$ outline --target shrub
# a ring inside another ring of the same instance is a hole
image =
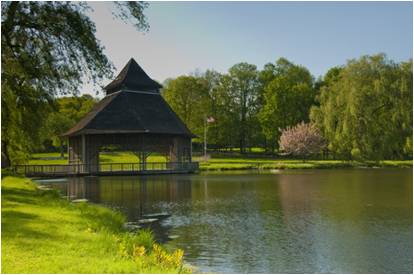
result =
[[[325,143],[323,138],[320,134],[319,131],[313,124],[301,122],[295,126],[286,128],[282,132],[279,142],[279,146],[282,151],[290,155],[303,157],[319,153],[325,148]]]

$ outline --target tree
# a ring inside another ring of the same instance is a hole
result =
[[[62,160],[64,157],[64,146],[65,140],[61,135],[71,128],[76,122],[75,122],[67,116],[65,114],[58,112],[54,112],[49,115],[47,119],[46,126],[49,130],[50,131],[48,131],[50,135],[49,139],[51,139],[53,145],[60,148],[60,153]]]
[[[214,101],[215,109],[210,112],[215,119],[215,122],[209,126],[214,131],[210,131],[210,136],[213,135],[213,139],[209,139],[209,141],[214,143],[220,147],[237,147],[239,143],[239,114],[235,106],[234,99],[231,92],[231,79],[228,74],[224,74],[219,77],[219,82],[214,91]]]
[[[210,106],[207,83],[203,78],[192,76],[182,76],[168,81],[164,87],[162,95],[172,108],[189,128],[193,133],[201,137],[203,136],[204,126],[204,121],[209,112]]]
[[[370,56],[364,56],[359,59],[351,60],[332,78],[322,88],[318,99],[320,106],[311,109],[311,118],[322,131],[329,143],[328,148],[334,153],[350,159],[355,158],[373,159],[400,158],[407,154],[412,154],[412,78],[412,60],[398,64],[388,60],[384,54]]]
[[[259,109],[258,103],[259,93],[259,89],[258,74],[256,66],[248,63],[238,63],[230,68],[228,75],[224,78],[222,83],[225,90],[228,91],[228,99],[229,101],[227,106],[228,110],[231,114],[233,127],[234,131],[232,135],[236,135],[238,139],[238,144],[240,148],[240,152],[244,153],[247,145],[248,139],[255,131],[256,126],[258,125],[257,116]]]
[[[216,145],[217,146],[224,145],[225,143],[223,139],[225,128],[224,130],[222,126],[222,122],[225,121],[224,115],[225,111],[225,96],[223,93],[224,90],[220,89],[221,82],[223,76],[219,72],[212,70],[207,70],[202,76],[202,77],[207,85],[207,90],[209,106],[207,113],[207,115],[214,118],[214,123],[208,125],[208,133],[207,131],[208,138],[208,142]]]
[[[300,156],[305,157],[319,153],[324,149],[325,145],[324,140],[320,134],[318,129],[310,123],[302,122],[292,127],[288,127],[282,131],[279,142],[279,146],[280,150],[290,155],[296,156]]]
[[[277,147],[277,143],[281,133],[281,129],[295,125],[301,121],[308,121],[309,109],[314,102],[315,94],[315,90],[313,87],[313,77],[306,68],[294,64],[285,59],[281,58],[273,65],[267,64],[261,74],[264,88],[263,95],[263,107],[260,112],[259,117],[263,132],[270,144],[273,152]]]
[[[23,161],[27,158],[27,154],[38,144],[42,123],[47,115],[51,110],[50,106],[55,96],[64,94],[77,93],[83,79],[96,84],[100,82],[104,77],[110,77],[113,67],[103,52],[103,48],[95,36],[95,24],[86,16],[87,4],[78,2],[10,2],[1,2],[2,12],[1,52],[2,74],[2,150],[2,159],[9,163]],[[148,4],[141,2],[118,2],[114,11],[114,15],[123,20],[133,19],[138,30],[147,30],[148,26],[143,11]]]
[[[45,124],[42,130],[43,138],[45,144],[45,140],[51,141],[52,145],[60,149],[61,157],[64,158],[64,147],[66,144],[66,139],[61,136],[72,127],[89,112],[97,101],[96,99],[89,95],[84,95],[80,97],[76,96],[70,97],[65,97],[59,98],[55,100],[56,110],[55,110],[49,114],[45,121]]]

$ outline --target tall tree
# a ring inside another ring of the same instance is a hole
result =
[[[319,98],[320,106],[312,109],[311,118],[322,131],[325,137],[329,142],[328,148],[333,152],[348,158],[380,159],[389,158],[399,158],[408,153],[412,155],[412,98],[413,94],[412,87],[412,60],[398,64],[391,61],[383,54],[371,56],[364,56],[359,59],[349,61],[339,72],[335,77],[330,79],[322,89]]]
[[[209,105],[208,116],[214,117],[214,123],[208,125],[208,142],[217,145],[224,144],[220,138],[220,133],[223,129],[221,126],[221,122],[223,121],[224,103],[224,95],[222,94],[223,90],[220,89],[221,82],[222,78],[222,74],[216,71],[212,70],[208,70],[201,76],[205,81],[207,85],[207,91],[209,99]]]
[[[270,145],[271,150],[274,151],[277,147],[278,142],[282,129],[293,126],[302,121],[308,121],[309,109],[314,102],[315,94],[315,90],[313,86],[313,77],[306,68],[294,64],[283,58],[277,61],[275,65],[267,64],[261,74],[264,88],[263,93],[263,107],[260,112],[259,116],[263,131]]]
[[[211,105],[209,101],[208,86],[206,81],[202,77],[188,76],[181,76],[175,79],[167,81],[162,92],[163,96],[170,105],[192,132],[200,137],[203,137],[203,127],[205,119],[209,112]]]
[[[248,139],[255,130],[255,126],[258,125],[257,120],[259,91],[258,73],[255,65],[244,63],[238,63],[230,68],[228,73],[227,78],[224,82],[227,87],[225,87],[229,94],[229,102],[228,107],[229,112],[233,112],[232,116],[235,120],[233,121],[235,128],[233,134],[237,135],[238,139],[238,144],[240,148],[240,152],[244,153],[247,145]]]
[[[99,83],[105,77],[110,77],[113,67],[103,52],[103,48],[95,36],[96,29],[94,23],[85,15],[88,7],[85,3],[77,2],[24,2],[10,1],[1,3],[2,11],[1,52],[2,74],[2,149],[2,158],[6,163],[23,161],[39,139],[41,124],[46,116],[53,98],[58,95],[77,92],[83,79],[93,83]],[[132,19],[138,30],[147,30],[148,26],[143,11],[148,4],[141,2],[118,2],[114,11],[114,15],[123,20]]]

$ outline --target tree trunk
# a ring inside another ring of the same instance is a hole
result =
[[[5,168],[10,167],[10,160],[8,154],[7,154],[3,152],[1,154],[1,168]]]
[[[9,154],[8,156],[7,143],[3,142],[2,141],[1,156],[1,168],[5,168],[10,167],[11,164]]]

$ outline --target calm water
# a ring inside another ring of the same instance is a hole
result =
[[[185,261],[197,267],[199,272],[244,273],[412,273],[412,169],[362,169],[358,170],[324,170],[290,171],[278,173],[266,173],[244,172],[213,174],[134,177],[97,177],[75,178],[46,183],[63,191],[73,198],[87,198],[94,202],[103,204],[124,212],[130,221],[138,220],[141,214],[167,212],[172,216],[152,226],[159,239],[164,239],[168,236],[177,235],[176,239],[166,242],[168,247],[185,249]]]

